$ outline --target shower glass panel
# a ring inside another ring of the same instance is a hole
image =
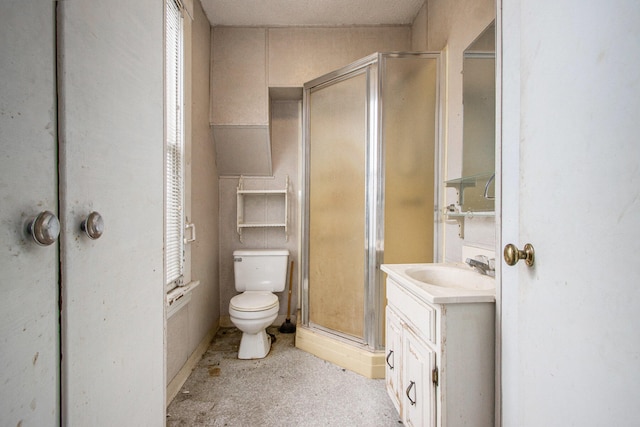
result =
[[[439,53],[384,53],[371,55],[344,68],[306,83],[304,87],[304,111],[305,133],[303,149],[304,188],[302,280],[302,326],[346,340],[375,351],[384,347],[384,277],[379,267],[383,263],[410,263],[433,262],[436,237],[436,187],[439,110],[438,97]]]
[[[435,192],[434,188],[436,135],[437,61],[432,58],[390,55],[383,57],[382,75],[382,137],[384,149],[385,182],[384,195],[384,263],[415,263],[434,262],[434,218]]]
[[[309,129],[311,143],[309,149],[309,266],[309,281],[318,285],[309,290],[309,321],[314,325],[332,330],[362,340],[364,329],[365,216],[365,209],[366,123],[366,73],[361,72],[312,92],[309,98],[311,117]]]

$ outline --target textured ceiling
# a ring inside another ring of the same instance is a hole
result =
[[[405,24],[411,24],[425,0],[201,0],[203,8],[212,26],[332,26],[355,25]]]

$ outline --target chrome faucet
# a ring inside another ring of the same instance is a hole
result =
[[[495,278],[495,259],[493,258],[489,259],[487,256],[479,255],[474,258],[467,258],[465,262],[467,264],[483,275],[487,275]]]

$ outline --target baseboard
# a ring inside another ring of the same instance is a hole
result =
[[[298,327],[296,330],[295,345],[298,348],[314,355],[320,358],[369,378],[384,378],[385,374],[384,361],[384,351],[378,351],[372,352],[366,349],[333,338],[305,327]]]
[[[198,362],[209,347],[215,335],[220,327],[220,321],[216,322],[205,336],[197,347],[168,385],[166,391],[166,407],[170,404],[186,381]]]

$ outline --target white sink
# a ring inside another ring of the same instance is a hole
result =
[[[495,278],[483,275],[462,263],[426,263],[424,264],[383,264],[380,268],[390,276],[395,282],[414,295],[431,303],[456,303],[495,302]]]
[[[462,267],[455,264],[427,264],[408,268],[405,271],[408,276],[414,279],[427,284],[436,286],[465,289],[484,290],[495,289],[495,280],[491,277],[479,273],[473,270]]]

